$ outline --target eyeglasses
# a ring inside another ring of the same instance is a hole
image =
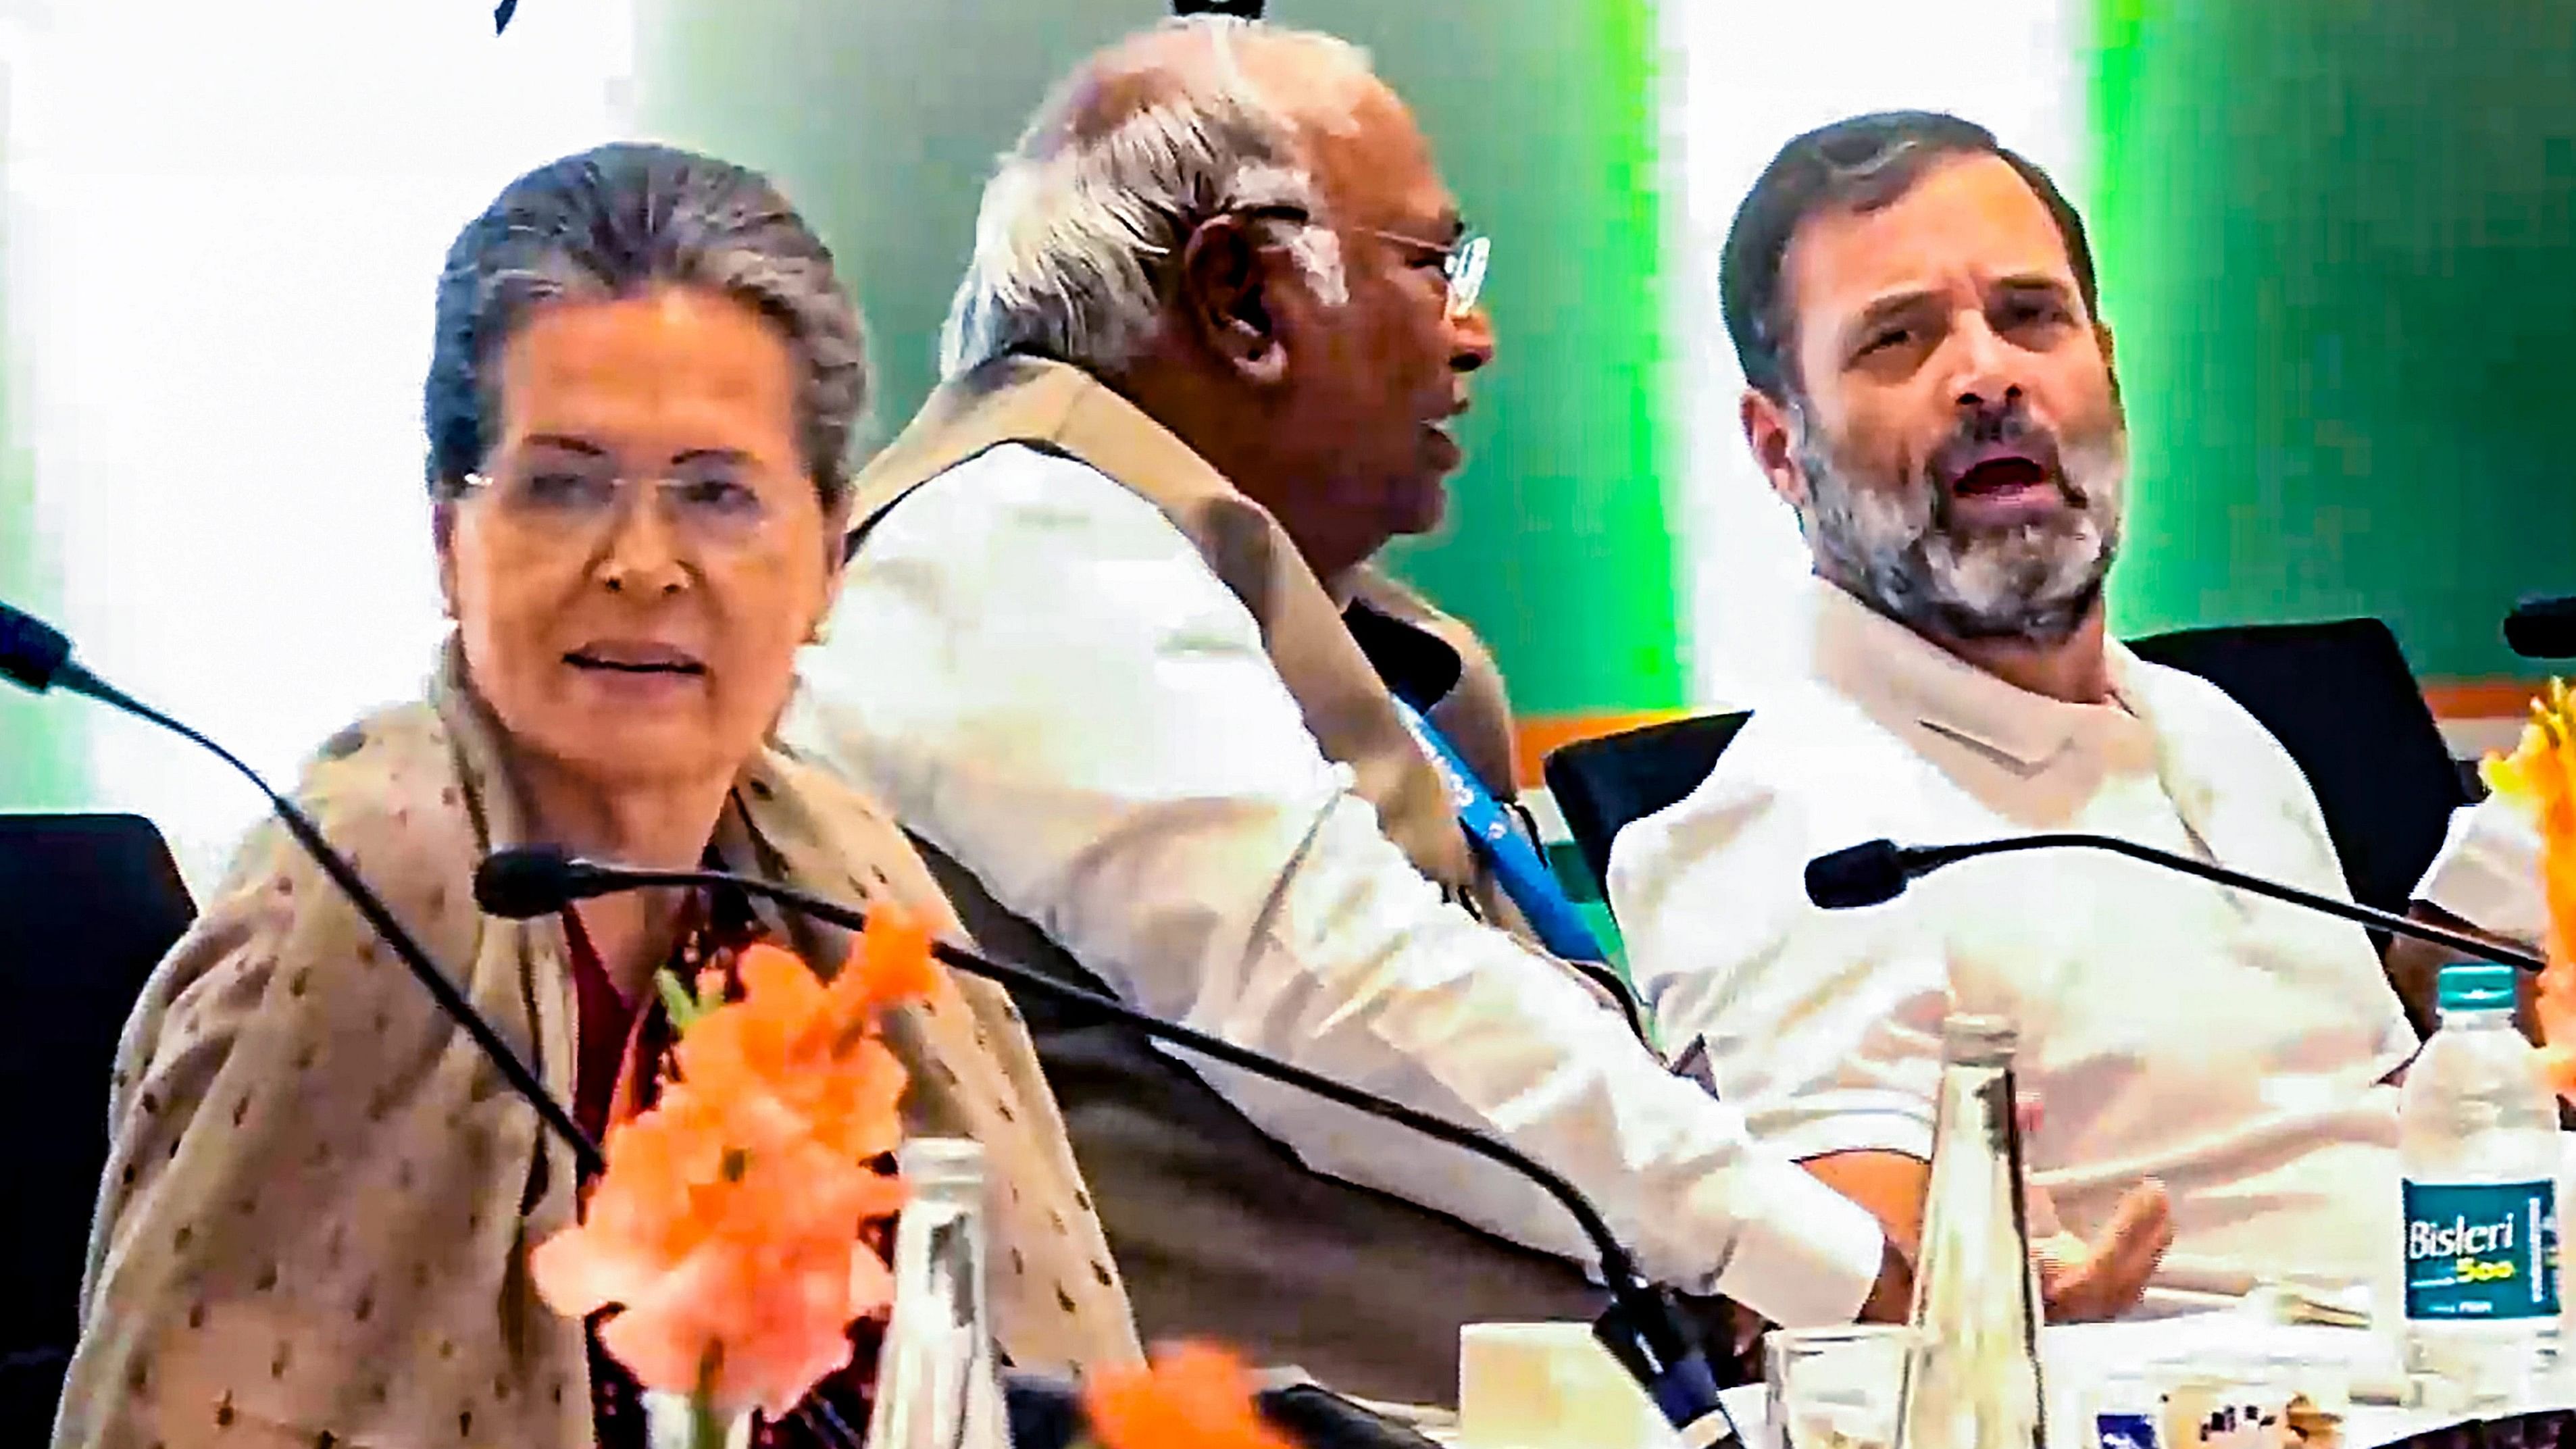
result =
[[[640,481],[620,476],[606,459],[594,460],[542,460],[509,467],[492,474],[470,473],[461,480],[467,493],[485,495],[515,525],[551,542],[595,544],[621,516],[638,482],[652,489],[665,523],[676,538],[692,548],[714,551],[736,550],[757,541],[770,527],[776,510],[745,477],[742,463],[732,460],[702,460],[685,465],[672,477]]]
[[[1447,314],[1452,320],[1463,317],[1476,306],[1486,277],[1491,249],[1490,237],[1475,233],[1463,233],[1454,241],[1445,245],[1405,234],[1365,227],[1368,234],[1440,255],[1447,284]]]
[[[1490,238],[1470,231],[1445,244],[1401,233],[1373,228],[1360,228],[1364,233],[1440,256],[1447,289],[1446,314],[1452,320],[1464,317],[1476,305],[1486,278],[1491,250]],[[1242,208],[1238,214],[1254,219],[1279,220],[1309,226],[1319,224],[1305,208],[1284,203]]]

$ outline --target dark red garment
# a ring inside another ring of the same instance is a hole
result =
[[[575,1099],[575,1119],[594,1140],[603,1140],[624,1086],[628,1112],[646,1109],[671,1068],[669,1020],[654,992],[630,1001],[611,980],[575,911],[562,913],[575,991],[579,1042]],[[878,1324],[853,1326],[853,1363],[820,1384],[785,1423],[758,1423],[752,1438],[754,1449],[853,1449],[862,1443],[871,1408]],[[678,945],[667,968],[680,981],[694,983],[709,966],[726,974],[729,995],[739,989],[733,974],[738,955],[765,935],[756,918],[737,901],[703,909],[694,897],[683,917]],[[587,1337],[598,1449],[647,1449],[647,1430],[637,1381],[600,1346],[599,1329],[614,1308],[592,1316]]]
[[[640,1004],[623,996],[608,976],[575,912],[567,910],[561,917],[568,942],[576,998],[578,1051],[575,1116],[579,1126],[596,1141],[603,1139]]]

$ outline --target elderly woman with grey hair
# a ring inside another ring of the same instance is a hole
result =
[[[848,943],[735,899],[670,893],[605,898],[530,924],[485,919],[473,909],[471,872],[492,847],[537,841],[656,868],[722,863],[829,895],[894,902],[953,926],[947,903],[901,835],[869,801],[766,743],[794,669],[838,588],[848,489],[842,455],[866,393],[861,325],[821,243],[765,179],[729,164],[664,148],[620,144],[562,160],[515,181],[456,240],[440,283],[426,399],[436,564],[453,627],[424,698],[361,720],[325,745],[300,787],[303,802],[461,986],[593,1133],[651,1093],[669,1037],[648,984],[661,967],[719,967],[762,936],[836,964]],[[128,1026],[112,1095],[113,1144],[89,1258],[82,1333],[55,1434],[64,1448],[638,1444],[632,1384],[529,1286],[527,1251],[576,1216],[577,1168],[292,842],[266,828],[249,838],[204,917],[161,966]],[[1002,1348],[1019,1366],[1067,1370],[1137,1354],[1125,1297],[1017,1013],[985,982],[947,978],[888,1027],[913,1076],[911,1126],[982,1140],[1010,1191],[994,1194],[994,1309]],[[842,1418],[866,1422],[848,1383],[826,1383]]]

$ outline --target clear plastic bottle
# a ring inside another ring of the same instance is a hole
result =
[[[2507,966],[2459,964],[2444,968],[2439,981],[2440,1027],[2411,1066],[2400,1098],[2404,1350],[2409,1374],[2444,1379],[2476,1403],[2511,1396],[2556,1361],[2560,1314],[2556,1198],[2561,1153],[2554,1100],[2533,1048],[2514,1027],[2515,973]]]

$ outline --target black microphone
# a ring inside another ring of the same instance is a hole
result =
[[[1813,858],[1804,871],[1809,900],[1823,909],[1840,910],[1879,904],[1901,895],[1913,879],[1952,863],[1977,857],[2033,850],[2076,848],[2108,851],[2387,932],[2442,946],[2463,956],[2537,973],[2545,969],[2544,961],[2522,952],[2353,902],[2338,900],[2116,837],[2081,833],[2045,833],[1973,843],[1904,848],[1887,839],[1875,840]]]
[[[1741,1442],[1695,1336],[1666,1292],[1648,1283],[1595,1207],[1561,1175],[1490,1135],[1141,1011],[1106,995],[1076,987],[1024,966],[998,961],[934,939],[931,954],[954,968],[1090,1012],[1272,1081],[1278,1081],[1477,1154],[1536,1183],[1565,1208],[1594,1246],[1613,1302],[1593,1326],[1594,1335],[1643,1388],[1687,1443],[1703,1421],[1721,1427],[1710,1446]],[[496,851],[477,868],[476,902],[491,915],[515,919],[556,913],[573,901],[627,890],[666,887],[731,887],[851,930],[865,929],[865,912],[775,882],[717,871],[633,869],[581,859],[549,846]]]
[[[536,1075],[436,966],[344,856],[335,850],[308,816],[273,789],[247,764],[202,733],[124,694],[76,662],[67,636],[32,616],[0,602],[0,675],[38,694],[58,687],[93,699],[179,735],[216,756],[256,787],[293,838],[309,853],[449,1017],[466,1032],[511,1087],[570,1148],[583,1173],[596,1173],[603,1165],[600,1149],[547,1091]]]
[[[44,693],[58,684],[82,693],[100,683],[72,659],[69,638],[38,619],[0,602],[0,675],[33,692]]]
[[[2504,621],[2503,632],[2506,643],[2516,654],[2529,658],[2554,659],[2576,658],[2576,596],[2527,598],[2517,605]]]

